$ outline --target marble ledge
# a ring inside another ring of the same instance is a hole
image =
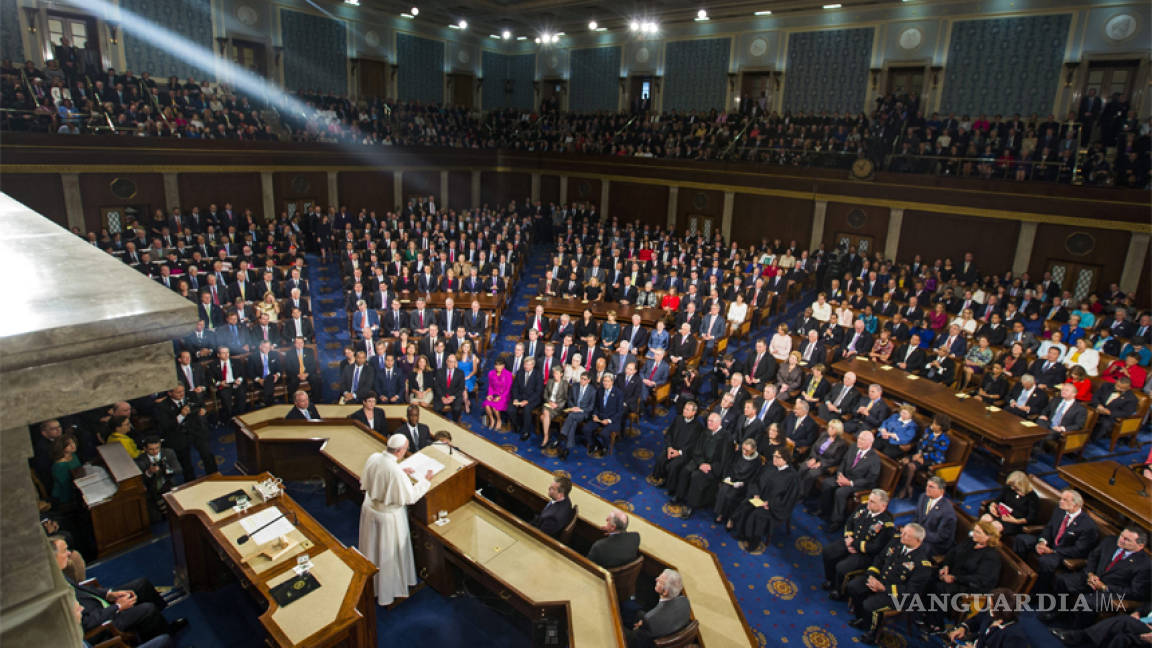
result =
[[[142,346],[182,336],[191,331],[197,319],[196,306],[102,251],[90,245],[6,195],[0,194],[0,289],[5,298],[5,316],[0,322],[0,373]]]

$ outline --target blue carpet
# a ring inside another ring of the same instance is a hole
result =
[[[640,421],[636,438],[620,438],[613,455],[592,460],[578,447],[566,462],[542,452],[535,440],[523,442],[515,435],[482,427],[480,407],[461,420],[470,429],[549,470],[566,472],[577,484],[717,554],[760,645],[848,646],[856,644],[860,633],[846,624],[851,619],[846,604],[829,602],[819,585],[823,577],[818,556],[829,535],[821,530],[821,522],[802,506],[796,508],[791,536],[777,538],[759,556],[746,553],[702,511],[687,521],[676,517],[663,492],[646,481],[663,432],[674,414],[667,412]],[[481,592],[446,598],[427,588],[390,610],[377,609],[380,646],[412,642],[440,648],[527,646],[532,642],[522,621],[497,610]],[[193,594],[170,608],[169,617],[186,616],[193,622],[177,645],[258,647],[262,642],[253,602],[236,586],[214,592]],[[308,257],[308,276],[311,284],[317,343],[328,401],[334,395],[339,378],[336,367],[349,340],[338,266]],[[171,543],[165,537],[91,566],[89,571],[107,585],[145,574],[159,585],[171,583]],[[288,492],[345,545],[356,544],[359,505],[349,500],[328,508],[319,482],[289,483]],[[544,248],[535,248],[527,259],[522,278],[500,325],[504,334],[493,341],[485,361],[489,363],[498,354],[511,352],[530,304],[527,286],[535,286],[548,257]],[[999,487],[996,462],[989,456],[977,450],[958,484],[961,505],[970,512]],[[1114,454],[1097,443],[1086,450],[1084,460],[1113,458],[1125,464],[1146,456],[1152,432],[1143,430],[1137,450],[1122,444]],[[739,357],[748,352],[757,336],[767,336],[779,321],[792,317],[811,297],[806,296],[729,349]],[[235,473],[235,443],[231,429],[217,428],[215,450],[223,473]],[[1029,468],[1057,486],[1063,485],[1053,470],[1051,456],[1042,455]],[[891,628],[898,634],[885,640],[890,647],[926,645],[918,639],[906,637],[902,621]],[[891,510],[897,514],[910,512],[912,502],[894,499]],[[714,389],[709,379],[700,400],[710,403]],[[484,394],[483,377],[477,393]],[[1070,456],[1061,463],[1079,460]]]

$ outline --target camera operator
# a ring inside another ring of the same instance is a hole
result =
[[[175,480],[178,475],[182,475],[182,468],[174,451],[169,448],[163,448],[161,438],[154,436],[150,436],[145,441],[144,451],[134,460],[143,473],[148,494],[148,501],[150,516],[155,520],[163,517],[166,513],[166,504],[162,495],[170,490],[176,485]]]

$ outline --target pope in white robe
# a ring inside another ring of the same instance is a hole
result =
[[[398,464],[408,449],[408,440],[404,435],[396,434],[389,438],[386,452],[372,454],[367,460],[361,476],[361,489],[366,492],[361,511],[359,530],[359,547],[363,554],[377,566],[379,570],[374,581],[379,605],[390,605],[396,597],[408,597],[409,587],[418,584],[411,542],[406,506],[416,502],[430,489],[431,470],[422,478],[416,478],[415,485],[410,478],[411,469],[402,469]]]

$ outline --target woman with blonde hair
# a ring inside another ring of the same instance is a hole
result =
[[[1014,471],[1008,475],[997,498],[985,502],[981,507],[982,515],[980,519],[999,525],[1000,535],[1004,537],[1018,535],[1026,525],[1036,524],[1039,511],[1039,499],[1027,474],[1021,471]]]
[[[272,292],[268,291],[264,295],[256,307],[257,312],[261,314],[268,314],[270,322],[277,322],[281,309],[279,303]]]

